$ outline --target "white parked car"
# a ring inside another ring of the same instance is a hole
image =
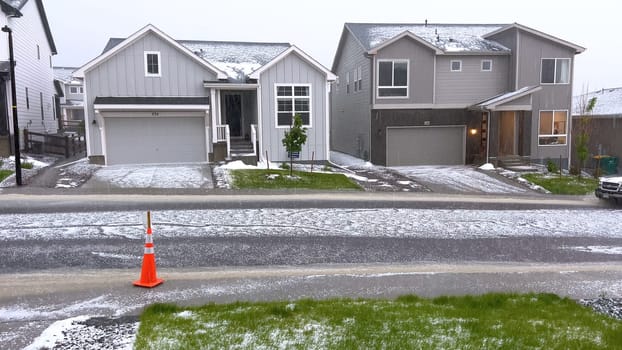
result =
[[[618,203],[622,203],[622,176],[616,176],[612,177],[603,177],[599,178],[599,183],[598,187],[595,191],[596,197],[603,199],[612,199]]]

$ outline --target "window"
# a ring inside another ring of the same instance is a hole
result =
[[[393,98],[408,97],[408,70],[409,60],[380,60],[378,63],[378,89],[377,93],[378,97]]]
[[[28,110],[30,108],[29,101],[29,91],[27,87],[25,89],[26,102],[26,106]]]
[[[354,82],[354,92],[357,92],[358,90],[358,71],[356,68],[353,72]]]
[[[462,61],[458,60],[454,60],[450,61],[450,70],[453,72],[460,72],[462,67]]]
[[[52,57],[50,54],[49,58],[49,62],[50,68],[53,68],[52,61]]]
[[[362,90],[362,68],[360,65],[357,69],[358,73],[358,89],[359,91]]]
[[[276,103],[277,105],[276,120],[277,127],[287,127],[292,126],[293,118],[297,113],[301,117],[303,125],[309,127],[311,126],[311,93],[310,91],[311,85],[307,84],[303,85],[284,85],[276,84]]]
[[[350,92],[350,72],[346,72],[346,94],[349,94]]]
[[[566,145],[567,141],[567,135],[568,113],[566,110],[554,110],[552,111],[540,111],[539,130],[539,145]]]
[[[43,97],[43,92],[40,92],[40,108],[41,116],[41,120],[43,120],[45,119],[44,116]]]
[[[155,52],[145,51],[145,76],[157,77],[161,76],[160,61],[160,52]]]
[[[79,86],[71,86],[70,89],[70,93],[73,94],[82,94],[83,92],[83,87]]]
[[[570,58],[557,58],[555,59],[541,59],[541,84],[568,84],[570,75]]]
[[[40,47],[37,43],[36,47],[37,49],[37,59],[40,60]]]
[[[482,60],[481,63],[481,71],[485,71],[487,72],[492,71],[492,60]]]

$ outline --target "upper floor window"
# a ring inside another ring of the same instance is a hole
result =
[[[40,47],[37,43],[36,47],[37,49],[37,59],[40,60]]]
[[[568,112],[565,110],[552,110],[548,111],[540,111],[539,130],[539,145],[566,145],[567,141]]]
[[[353,72],[354,82],[354,92],[357,92],[358,90],[358,70],[356,69],[355,68]]]
[[[568,84],[570,81],[570,58],[552,58],[550,59],[541,59],[541,84]]]
[[[27,109],[31,108],[30,107],[29,92],[29,91],[28,87],[25,87],[25,91],[26,105]]]
[[[462,69],[462,61],[460,60],[451,60],[450,63],[450,70],[453,72],[460,72]]]
[[[161,76],[160,57],[160,52],[145,51],[145,76],[152,76],[157,77]]]
[[[303,126],[310,127],[311,125],[311,84],[276,84],[276,102],[277,106],[276,117],[276,121],[277,127],[290,127],[293,122],[293,117],[298,114],[302,120]]]
[[[362,67],[360,66],[356,69],[357,73],[358,81],[355,77],[355,87],[357,84],[359,92],[361,89],[362,91]]]
[[[378,80],[377,97],[393,98],[408,97],[408,80],[409,60],[378,60]]]
[[[346,94],[349,94],[350,92],[350,72],[348,72],[350,71],[346,72]]]
[[[75,86],[71,86],[70,89],[70,93],[73,94],[82,94],[83,92],[83,87],[79,86],[81,87]]]
[[[492,71],[492,60],[482,60],[481,63],[481,71],[485,71],[487,72]]]

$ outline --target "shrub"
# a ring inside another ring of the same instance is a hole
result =
[[[547,170],[551,173],[555,173],[559,171],[558,165],[553,161],[549,159],[548,161],[547,159]]]
[[[21,163],[21,168],[24,169],[32,169],[33,167],[33,163],[25,162],[25,161]]]

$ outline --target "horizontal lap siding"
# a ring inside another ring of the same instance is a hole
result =
[[[508,70],[509,56],[438,56],[436,68],[436,104],[473,104],[501,93],[508,91]],[[462,70],[455,72],[450,71],[450,62],[454,60],[458,60],[462,62]],[[481,71],[481,60],[492,60],[492,71],[488,72]]]
[[[342,50],[334,71],[339,77],[339,84],[335,83],[332,85],[331,96],[331,137],[332,149],[361,158],[368,158],[370,150],[370,140],[369,142],[371,93],[373,81],[371,77],[372,71],[370,61],[365,55],[363,50],[348,31],[346,31]],[[354,92],[353,85],[353,73],[360,65],[362,72],[362,87],[360,91]],[[350,94],[346,93],[346,72],[350,73]]]
[[[93,104],[96,97],[106,97],[161,96],[208,96],[208,91],[203,86],[203,80],[212,80],[216,78],[215,74],[179,50],[152,33],[148,33],[116,54],[86,73],[86,87],[89,122],[95,118]],[[145,77],[144,56],[145,51],[160,51],[160,59],[161,77]],[[101,155],[103,151],[101,147],[101,137],[98,126],[89,127],[90,155]]]
[[[307,140],[300,155],[300,160],[311,160],[312,152],[315,152],[315,160],[326,160],[327,146],[328,148],[326,114],[327,109],[326,90],[326,76],[294,53],[292,53],[285,57],[261,74],[260,80],[261,90],[261,136],[260,140],[263,146],[263,157],[267,150],[270,161],[288,161],[286,149],[281,142],[288,128],[276,128],[276,113],[275,84],[311,84],[311,123],[312,127],[307,128]]]

